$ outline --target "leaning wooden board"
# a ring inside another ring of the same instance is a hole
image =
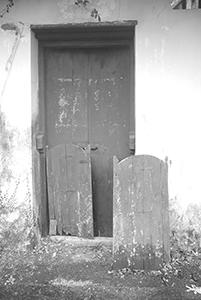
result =
[[[164,261],[168,261],[169,257],[169,221],[168,198],[168,191],[167,168],[166,164],[162,161],[155,157],[147,155],[141,155],[137,156],[131,156],[119,162],[115,156],[113,161],[114,165],[113,213],[113,269],[121,269],[127,267],[134,269],[154,270],[159,269]]]
[[[90,146],[84,148],[71,144],[60,144],[47,151],[47,175],[48,197],[49,210],[50,228],[50,234],[57,234],[61,235],[63,234],[88,238],[93,238],[93,226],[92,203],[91,171],[90,150]]]

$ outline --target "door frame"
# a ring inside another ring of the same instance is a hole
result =
[[[48,201],[47,192],[46,165],[46,150],[45,121],[45,91],[44,76],[45,72],[44,63],[44,53],[47,48],[89,48],[112,47],[116,46],[121,47],[129,47],[130,61],[131,66],[130,71],[130,128],[129,145],[131,154],[135,154],[135,68],[135,27],[138,21],[132,20],[133,21],[113,22],[90,23],[74,24],[44,25],[32,25],[31,29],[38,43],[38,113],[36,121],[32,122],[32,137],[33,169],[33,195],[35,195],[34,204],[34,217],[41,236],[47,236],[49,231]]]

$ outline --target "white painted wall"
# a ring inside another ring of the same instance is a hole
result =
[[[136,154],[148,154],[156,156],[164,160],[168,159],[169,171],[169,189],[170,203],[178,207],[178,213],[184,212],[190,203],[196,203],[201,205],[201,195],[199,173],[201,162],[199,155],[201,151],[200,133],[201,123],[200,113],[201,87],[200,81],[201,75],[201,10],[171,10],[170,0],[91,0],[90,8],[97,8],[103,21],[126,20],[139,20],[136,30]],[[11,127],[17,127],[23,136],[24,130],[31,127],[31,112],[34,119],[37,115],[38,108],[37,89],[37,42],[31,34],[29,26],[33,24],[51,24],[92,21],[96,22],[87,11],[74,5],[74,0],[16,0],[11,12],[0,19],[0,25],[8,22],[13,22],[23,31],[16,53],[13,58],[10,74],[5,69],[6,65],[11,54],[16,37],[15,32],[0,30],[0,93],[4,92],[1,98],[1,108],[5,113]],[[13,170],[16,174],[24,172],[30,174],[31,160],[30,153],[26,147],[26,155],[16,147],[14,153],[17,163]],[[4,8],[7,2],[3,0],[0,4],[0,11]]]

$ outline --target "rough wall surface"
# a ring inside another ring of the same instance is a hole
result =
[[[190,217],[192,222],[191,226],[196,227],[199,219],[198,212],[201,208],[201,196],[198,172],[201,166],[199,156],[201,152],[200,133],[201,121],[199,117],[201,89],[200,83],[201,73],[201,60],[200,56],[201,44],[200,38],[201,20],[201,10],[172,10],[169,0],[151,0],[147,1],[135,0],[91,0],[88,9],[98,8],[102,21],[127,20],[137,20],[138,24],[136,28],[136,71],[135,75],[136,85],[136,154],[146,154],[153,155],[167,162],[169,166],[169,189],[170,205],[172,227],[177,226],[178,220],[182,220],[182,226],[188,226]],[[73,0],[16,0],[13,8],[0,19],[0,26],[11,23],[16,26],[7,25],[0,28],[0,80],[1,110],[4,115],[5,123],[2,127],[1,138],[1,170],[7,165],[10,176],[9,181],[2,181],[6,176],[1,176],[1,188],[5,194],[8,189],[9,182],[9,191],[15,188],[16,181],[20,178],[20,183],[16,197],[20,202],[27,197],[27,177],[29,188],[32,192],[32,198],[37,216],[40,206],[36,200],[40,191],[38,156],[35,146],[35,135],[38,129],[38,96],[37,41],[30,29],[31,24],[57,24],[83,22],[97,22],[88,11],[75,5]],[[6,132],[12,133],[12,138],[3,143],[4,136]],[[3,0],[0,4],[0,12],[5,8],[7,1]],[[33,134],[33,142],[31,142],[31,126]],[[32,178],[34,188],[31,187]]]

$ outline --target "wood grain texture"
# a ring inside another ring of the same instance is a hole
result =
[[[113,254],[114,256],[113,269],[121,269],[127,267],[134,269],[154,270],[159,269],[164,261],[168,261],[169,257],[169,222],[168,199],[167,167],[164,162],[155,157],[146,155],[140,155],[138,156],[131,156],[120,162],[115,158],[113,159],[114,167],[114,181],[113,186],[114,190],[113,205]]]
[[[47,151],[47,158],[48,172],[47,176],[48,186],[48,192],[49,212],[50,220],[55,219],[57,222],[57,231],[59,235],[63,234],[89,238],[93,238],[93,227],[92,204],[91,170],[90,152],[90,148],[88,145],[86,149],[70,144],[60,144]]]
[[[87,56],[86,51],[81,51],[77,49],[71,49],[67,51],[64,49],[59,49],[53,50],[47,49],[45,53],[46,75],[46,114],[46,131],[48,148],[51,148],[62,143],[75,144],[79,143],[88,144],[88,98],[87,91],[88,87],[87,68]]]
[[[96,236],[113,236],[113,230],[112,226],[113,212],[113,156],[116,155],[119,159],[123,159],[129,155],[129,149],[130,113],[130,53],[128,47],[122,47],[110,48],[102,47],[104,48],[89,51],[89,74],[90,82],[88,90],[89,102],[89,142],[92,146],[96,144],[97,149],[91,151],[92,168],[93,190],[94,220],[94,230]]]
[[[54,148],[56,145],[63,144],[91,145],[92,190],[93,202],[94,234],[97,236],[112,236],[113,232],[112,224],[113,206],[113,167],[112,162],[114,154],[121,160],[129,155],[129,138],[130,126],[134,127],[134,119],[130,120],[131,114],[130,112],[133,107],[134,100],[130,93],[130,79],[131,73],[130,50],[128,46],[106,47],[103,46],[98,48],[79,49],[75,48],[67,49],[60,48],[52,49],[47,48],[45,52],[46,82],[46,130],[47,142],[49,149]],[[63,168],[64,162],[59,160],[60,170],[65,178],[65,168]],[[68,181],[70,183],[72,174],[68,173]],[[61,181],[60,186],[66,183]],[[60,228],[60,222],[58,222],[58,228]],[[67,163],[71,164],[70,158]],[[57,205],[57,215],[59,212]]]

